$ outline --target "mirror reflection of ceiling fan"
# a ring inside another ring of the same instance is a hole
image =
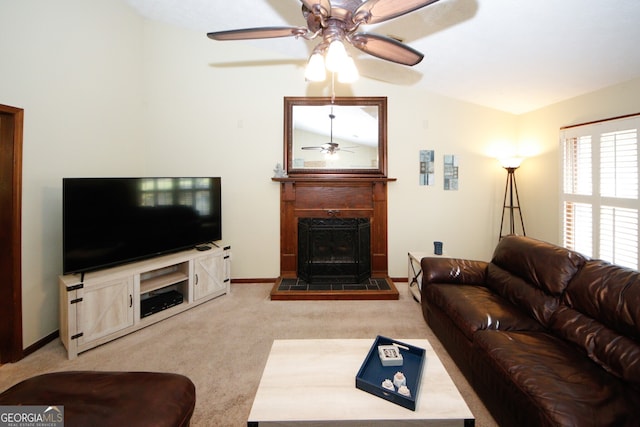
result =
[[[340,151],[353,153],[354,152],[346,149],[340,149],[339,144],[331,141],[320,146],[301,147],[302,150],[320,150],[321,153],[329,155],[333,155]],[[346,147],[349,148],[356,148],[354,147]]]
[[[377,34],[357,31],[361,25],[375,24],[404,15],[434,3],[440,0],[300,0],[302,4],[302,13],[306,21],[307,27],[268,27],[241,29],[213,32],[208,33],[208,37],[215,40],[240,40],[285,37],[302,37],[309,40],[319,37],[323,40],[314,50],[314,54],[330,54],[329,46],[335,41],[346,42],[366,53],[385,60],[409,66],[417,65],[423,58],[423,54],[395,39]]]
[[[326,143],[319,146],[313,146],[301,147],[302,150],[319,150],[322,154],[333,155],[340,151],[348,152],[352,153],[355,152],[348,149],[358,148],[356,146],[350,147],[340,148],[338,143],[333,141],[333,121],[336,117],[333,113],[333,107],[329,115],[330,121],[330,142]]]

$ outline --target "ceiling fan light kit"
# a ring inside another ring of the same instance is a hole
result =
[[[314,49],[305,71],[305,78],[309,81],[323,81],[326,77],[326,70],[338,74],[338,82],[349,83],[358,79],[359,75],[353,59],[346,53],[345,42],[363,52],[381,59],[409,66],[417,65],[423,58],[423,54],[393,38],[371,33],[357,32],[360,25],[375,24],[398,17],[434,3],[440,0],[301,0],[303,16],[308,27],[271,27],[230,30],[207,33],[208,37],[214,40],[237,40],[258,39],[293,36],[311,40],[321,36],[322,40]]]
[[[311,55],[305,71],[305,78],[307,81],[318,82],[324,81],[326,78],[325,61],[323,55],[319,53],[315,53]]]
[[[339,72],[342,68],[348,57],[346,50],[343,43],[338,40],[330,42],[327,52],[325,60],[327,70],[334,72]]]
[[[338,74],[338,81],[342,83],[351,83],[358,80],[359,74],[352,57],[347,54],[344,44],[340,40],[335,40],[329,44],[324,57],[320,51],[312,54],[308,63],[305,73],[307,80],[315,82],[323,81],[327,78],[325,69],[330,72]]]
[[[345,61],[342,68],[338,73],[338,81],[341,83],[353,83],[359,79],[359,73],[355,64],[354,60],[349,56],[348,56]]]

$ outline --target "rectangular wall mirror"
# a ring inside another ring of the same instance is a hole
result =
[[[284,110],[285,132],[284,139],[286,172],[291,175],[323,175],[332,174],[360,176],[365,175],[386,176],[387,134],[387,97],[284,97]]]

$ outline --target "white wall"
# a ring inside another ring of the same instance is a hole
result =
[[[409,250],[433,251],[433,240],[444,242],[444,251],[447,256],[488,260],[498,239],[503,179],[503,171],[493,156],[498,152],[502,141],[513,140],[515,119],[512,115],[428,93],[417,93],[407,88],[389,98],[389,175],[398,178],[397,182],[389,185],[389,264],[391,277],[406,277],[406,255]],[[435,172],[436,184],[432,186],[420,186],[418,180],[418,162],[420,149],[435,149]],[[460,170],[459,191],[444,191],[443,186],[443,155],[457,155]]]
[[[560,181],[560,170],[559,135],[561,127],[630,114],[640,113],[640,78],[564,101],[518,117],[518,136],[517,140],[524,155],[530,156],[516,173],[522,208],[525,215],[525,224],[528,235],[557,244],[561,243],[561,220],[559,203]]]
[[[283,88],[296,70],[294,66],[275,67],[245,66],[235,67],[213,66],[225,62],[271,60],[273,55],[232,43],[214,43],[203,34],[179,29],[163,24],[147,22],[145,26],[146,70],[145,94],[147,131],[145,151],[148,164],[147,173],[167,175],[209,175],[222,176],[223,240],[233,247],[232,278],[276,278],[279,271],[279,187],[271,180],[275,164],[282,161]]]
[[[28,346],[58,329],[58,299],[57,276],[62,272],[61,179],[67,176],[123,175],[140,173],[141,145],[141,52],[142,32],[141,19],[123,3],[110,0],[4,1],[0,1],[0,55],[2,66],[0,82],[0,102],[24,109],[22,236],[23,330],[24,345]]]

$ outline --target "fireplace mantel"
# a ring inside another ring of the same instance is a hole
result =
[[[297,277],[298,218],[369,218],[371,225],[371,273],[373,277],[388,278],[387,217],[387,183],[397,180],[393,178],[379,177],[344,177],[338,175],[300,176],[271,179],[280,183],[281,188],[280,207],[281,240],[280,245],[280,277]]]

